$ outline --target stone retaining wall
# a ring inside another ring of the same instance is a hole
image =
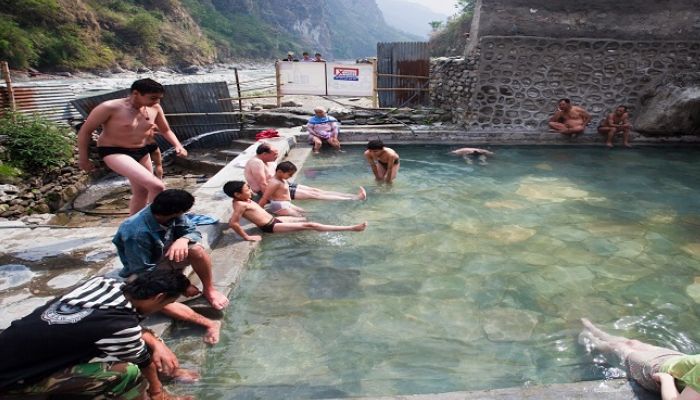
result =
[[[448,81],[473,89],[460,92],[437,90],[433,97],[434,106],[453,110],[455,122],[472,128],[512,130],[547,130],[547,120],[554,111],[557,99],[567,97],[574,103],[582,106],[594,116],[589,129],[595,126],[604,114],[620,104],[628,105],[633,116],[650,85],[661,76],[672,73],[697,71],[700,64],[700,42],[688,41],[632,41],[580,38],[559,39],[527,36],[486,36],[479,40],[480,53],[476,78],[470,61],[454,62],[449,73],[436,75],[430,87],[454,86]],[[446,61],[436,60],[434,64],[436,69]]]

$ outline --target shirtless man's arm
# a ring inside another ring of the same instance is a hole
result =
[[[262,208],[271,200],[277,200],[273,198],[276,191],[283,187],[283,182],[276,179],[272,179],[268,184],[261,198],[258,203]]]
[[[376,179],[379,180],[383,179],[383,177],[379,175],[379,172],[374,159],[369,150],[365,151],[364,155],[369,164]]]
[[[264,162],[258,158],[252,158],[249,162],[248,172],[249,176],[245,177],[248,182],[255,182],[259,188],[259,192],[263,193],[266,191],[268,183],[268,177],[266,171],[266,166]]]
[[[91,111],[78,133],[78,141],[79,165],[82,170],[89,172],[93,170],[95,166],[92,163],[89,158],[89,147],[92,137],[91,138],[93,132],[109,120],[116,108],[112,106],[112,103],[106,102],[99,105]]]
[[[153,107],[157,110],[157,114],[155,119],[155,123],[157,126],[160,133],[174,148],[176,155],[180,157],[187,157],[188,154],[186,150],[181,144],[174,133],[171,129],[164,115],[163,109],[160,104],[155,104]]]
[[[241,201],[233,200],[233,213],[229,221],[228,226],[232,229],[246,241],[258,241],[263,238],[259,235],[248,235],[245,231],[240,225],[240,220],[243,216],[245,212],[248,208],[248,205]]]
[[[387,170],[384,179],[386,183],[391,183],[393,179],[394,175],[394,170],[396,167],[396,160],[400,159],[399,158],[398,156],[399,155],[394,152],[393,151],[390,155]]]
[[[576,111],[578,111],[579,115],[581,115],[582,121],[582,123],[584,127],[589,123],[592,118],[590,114],[584,109],[580,107],[575,107]]]

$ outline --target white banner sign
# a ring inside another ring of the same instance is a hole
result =
[[[280,95],[301,95],[364,96],[373,96],[373,66],[369,64],[349,64],[305,62],[277,62],[280,79]]]

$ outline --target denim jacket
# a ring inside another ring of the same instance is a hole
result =
[[[185,237],[192,243],[200,242],[202,238],[200,233],[184,214],[179,216],[168,222],[166,226],[160,225],[153,215],[149,206],[125,220],[120,226],[112,241],[115,245],[120,259],[124,267],[118,274],[125,278],[154,268],[162,257],[164,253],[164,249],[180,238]]]

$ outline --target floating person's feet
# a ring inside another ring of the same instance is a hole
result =
[[[203,338],[203,341],[208,344],[213,345],[219,342],[221,325],[221,321],[211,321],[212,325],[207,329],[205,334]]]
[[[203,293],[205,297],[215,309],[220,310],[224,308],[229,305],[229,299],[220,292],[213,288],[208,291]]]
[[[364,187],[360,186],[360,188],[357,197],[358,200],[366,200],[367,196],[366,189],[365,191]]]
[[[351,228],[352,231],[356,231],[360,232],[365,230],[368,224],[367,222],[362,222],[364,223],[358,224],[356,225]]]

